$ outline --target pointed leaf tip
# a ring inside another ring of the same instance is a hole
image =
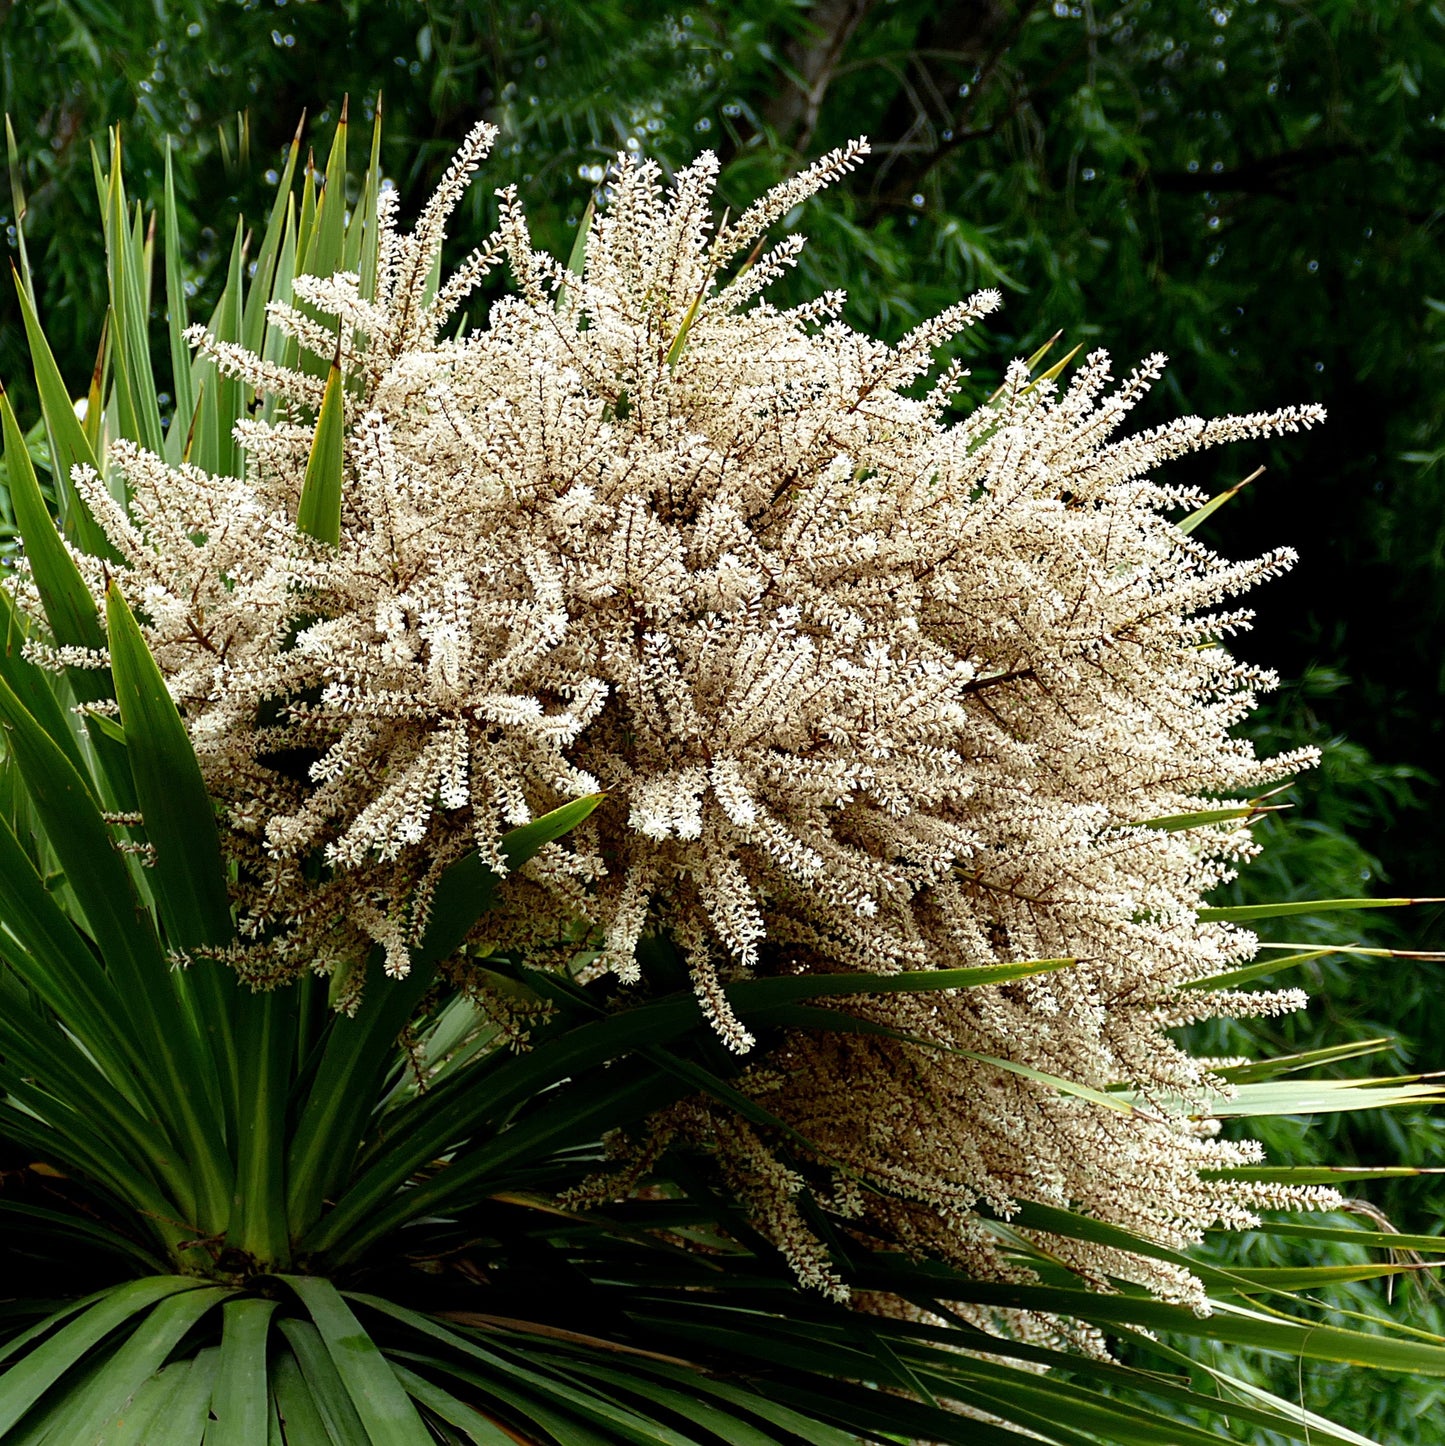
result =
[[[335,547],[340,541],[341,492],[344,457],[344,406],[338,341],[338,360],[331,365],[304,479],[297,517],[297,529]]]

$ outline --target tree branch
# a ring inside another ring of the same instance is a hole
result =
[[[764,119],[794,151],[805,152],[816,129],[823,101],[849,41],[874,4],[876,0],[816,0],[808,15],[809,36],[792,41],[787,48],[787,56],[796,76],[793,84],[782,89],[763,109]]]

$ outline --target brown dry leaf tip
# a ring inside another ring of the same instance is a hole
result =
[[[281,401],[277,422],[240,421],[245,477],[213,477],[121,444],[111,453],[133,496],[127,510],[92,473],[75,482],[115,549],[242,866],[240,920],[273,974],[330,968],[381,941],[392,973],[408,967],[407,909],[430,860],[474,846],[501,869],[501,835],[545,809],[606,786],[614,800],[521,871],[475,941],[555,959],[560,918],[590,921],[609,967],[635,978],[638,940],[665,927],[687,957],[708,1016],[734,1049],[750,1046],[724,986],[751,973],[873,969],[882,973],[1073,956],[1077,965],[987,989],[855,997],[848,1011],[922,1042],[861,1033],[788,1034],[740,1082],[816,1148],[804,1171],[781,1165],[765,1135],[695,1104],[664,1126],[713,1144],[768,1231],[819,1289],[841,1289],[797,1202],[806,1190],[905,1244],[1002,1280],[1019,1276],[1007,1241],[976,1207],[1006,1219],[1023,1199],[1078,1210],[1176,1247],[1217,1221],[1246,1227],[1258,1208],[1326,1203],[1334,1194],[1200,1178],[1261,1157],[1189,1118],[1210,1079],[1165,1031],[1196,1018],[1299,1008],[1297,990],[1218,996],[1180,988],[1251,959],[1253,934],[1195,918],[1199,904],[1254,848],[1238,822],[1168,832],[1127,827],[1248,797],[1313,761],[1308,751],[1261,762],[1235,730],[1273,679],[1218,646],[1250,618],[1228,599],[1291,565],[1289,550],[1229,563],[1167,519],[1201,498],[1156,478],[1163,463],[1202,447],[1312,426],[1323,414],[1310,407],[1123,431],[1162,366],[1153,356],[1117,385],[1102,351],[1056,382],[1015,362],[997,399],[955,424],[914,392],[941,347],[1000,304],[982,290],[889,347],[838,320],[839,297],[783,311],[760,292],[797,261],[800,237],[751,257],[767,229],[866,154],[862,141],[835,151],[713,232],[710,154],[665,182],[653,161],[619,157],[578,277],[532,247],[516,197],[503,195],[501,227],[428,302],[425,289],[451,213],[496,131],[477,126],[409,235],[383,192],[377,296],[363,298],[356,275],[297,279],[295,297],[339,329],[278,301],[269,319],[307,348],[330,355],[339,332],[349,391],[341,545],[322,548],[293,526],[321,382],[193,332],[218,365]],[[1185,1269],[1079,1241],[1048,1242],[1069,1267],[1198,1303],[1202,1288]],[[505,258],[518,285],[460,340],[443,324],[479,280]],[[1127,1080],[1147,1108],[1124,1115],[1052,1086],[1047,1075],[1097,1091]],[[52,667],[104,661],[31,644]],[[319,851],[331,867],[318,884],[303,865]],[[22,573],[15,591],[34,616],[39,602]],[[99,597],[102,565],[76,558]]]

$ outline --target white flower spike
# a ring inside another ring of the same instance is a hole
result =
[[[578,277],[532,247],[516,196],[503,195],[500,228],[428,302],[426,287],[452,209],[493,134],[476,129],[412,235],[399,234],[384,196],[378,295],[361,297],[356,275],[296,281],[296,296],[337,319],[349,381],[341,544],[330,548],[294,526],[320,383],[202,337],[223,369],[281,396],[280,421],[241,423],[245,479],[214,478],[126,446],[113,455],[134,496],[127,514],[93,474],[75,480],[128,569],[122,579],[185,719],[243,872],[237,905],[253,948],[241,964],[261,984],[336,965],[379,941],[394,972],[407,969],[405,923],[426,913],[417,885],[473,846],[501,870],[501,834],[569,797],[609,791],[587,826],[526,868],[484,940],[523,950],[553,943],[546,920],[588,920],[610,967],[634,980],[639,939],[666,929],[689,961],[703,1007],[733,1050],[753,1045],[723,993],[731,978],[808,971],[900,972],[1069,956],[1075,966],[981,990],[853,996],[848,1012],[889,1033],[791,1033],[739,1081],[815,1149],[786,1167],[751,1125],[693,1103],[653,1127],[710,1141],[804,1278],[835,1288],[796,1199],[804,1188],[846,1199],[859,1222],[998,1278],[1013,1276],[1006,1240],[990,1222],[1025,1200],[1068,1207],[1180,1247],[1216,1220],[1243,1226],[1255,1205],[1323,1202],[1202,1177],[1258,1158],[1254,1146],[1220,1141],[1192,1117],[1210,1078],[1165,1032],[1190,1018],[1298,1008],[1297,992],[1214,995],[1180,989],[1250,958],[1252,935],[1196,916],[1201,901],[1254,846],[1237,822],[1167,832],[1141,825],[1259,789],[1311,761],[1303,753],[1261,762],[1233,731],[1271,680],[1218,645],[1248,614],[1217,611],[1227,598],[1290,565],[1288,550],[1227,564],[1168,519],[1195,495],[1152,479],[1162,462],[1209,445],[1312,426],[1315,407],[1120,433],[1163,363],[1155,356],[1116,388],[1102,352],[1057,386],[1016,363],[997,397],[960,422],[944,417],[957,367],[932,394],[921,381],[937,348],[1000,304],[984,290],[889,347],[838,320],[841,297],[782,311],[757,296],[798,254],[792,239],[738,272],[767,227],[860,161],[863,141],[833,153],[713,233],[711,155],[666,182],[655,163],[620,157]],[[1171,1298],[1202,1298],[1183,1268],[1061,1239],[1057,1255],[1092,1279],[1122,1275]],[[460,301],[505,256],[519,287],[463,338],[441,329]],[[329,360],[338,334],[292,306],[273,306],[271,321]],[[1113,1111],[1080,1094],[1123,1083],[1141,1105]],[[78,557],[99,597],[101,565]]]

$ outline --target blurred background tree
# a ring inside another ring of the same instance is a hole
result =
[[[710,146],[726,161],[722,195],[735,209],[786,173],[859,132],[873,139],[874,160],[807,219],[813,242],[783,296],[847,287],[850,320],[891,338],[975,286],[1000,285],[1009,304],[986,335],[971,338],[974,397],[991,388],[1004,362],[1062,331],[1060,347],[1107,345],[1120,368],[1157,349],[1174,362],[1144,422],[1186,410],[1208,415],[1313,399],[1330,407],[1328,428],[1175,471],[1217,491],[1264,463],[1268,472],[1211,521],[1211,542],[1239,556],[1288,542],[1302,563],[1259,599],[1260,625],[1240,646],[1286,679],[1255,727],[1263,746],[1320,745],[1325,763],[1296,787],[1289,827],[1266,826],[1273,849],[1235,888],[1241,898],[1445,892],[1445,845],[1436,777],[1445,741],[1445,265],[1439,248],[1445,171],[1445,7],[1420,0],[976,0],[728,0],[641,6],[616,0],[149,0],[0,0],[0,101],[14,122],[13,207],[0,206],[13,253],[20,205],[43,318],[77,392],[92,368],[105,304],[105,277],[88,239],[96,222],[89,146],[120,122],[136,193],[160,197],[167,137],[172,137],[184,256],[197,258],[195,312],[216,292],[231,238],[209,224],[240,209],[259,217],[303,108],[305,136],[327,134],[343,94],[357,122],[385,106],[384,162],[408,214],[431,188],[460,136],[480,113],[502,129],[497,150],[460,221],[458,252],[490,227],[496,185],[518,184],[543,243],[564,256],[584,207],[618,150],[643,150],[671,168]],[[1445,1017],[1431,964],[1344,958],[1317,968],[1311,1014],[1276,1026],[1274,1042],[1393,1034],[1399,1068],[1440,1066]],[[1436,1120],[1391,1118],[1277,1142],[1294,1153],[1429,1165],[1445,1162],[1445,1132]],[[1438,948],[1440,911],[1418,910],[1394,929],[1351,915],[1300,921],[1289,938]],[[1427,1421],[1434,1394],[1414,1384],[1347,1418],[1390,1439],[1445,1440]],[[1373,1197],[1410,1229],[1438,1229],[1443,1209],[1417,1181]],[[23,394],[28,373],[13,295],[0,291],[0,377]],[[1417,1301],[1420,1324],[1441,1327],[1441,1313]]]

